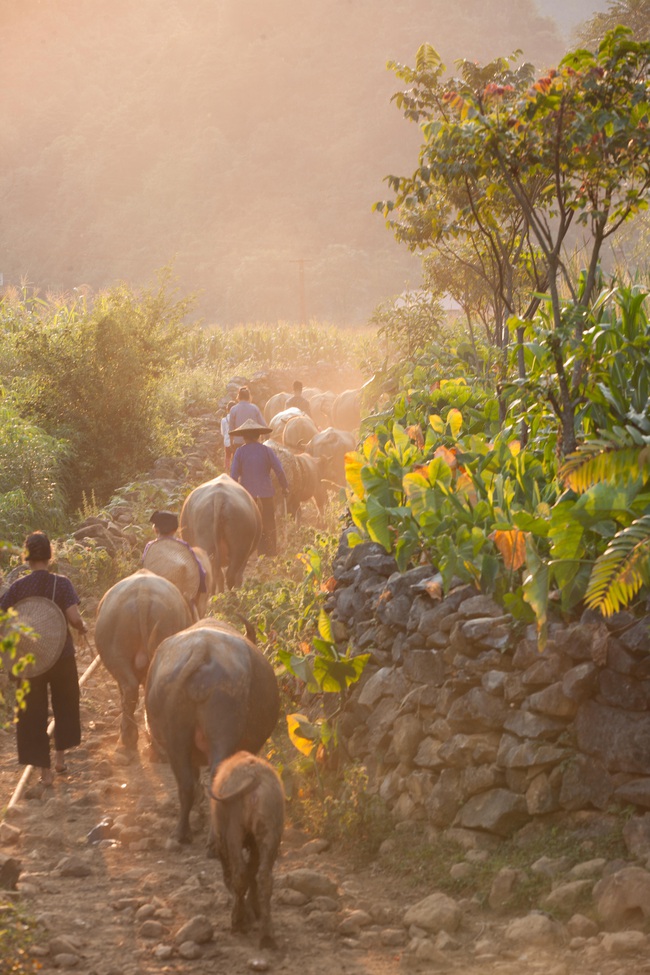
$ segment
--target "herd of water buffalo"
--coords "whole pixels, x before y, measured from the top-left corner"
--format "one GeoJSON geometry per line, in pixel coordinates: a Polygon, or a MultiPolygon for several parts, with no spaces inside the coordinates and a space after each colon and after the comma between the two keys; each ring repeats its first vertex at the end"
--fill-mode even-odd
{"type": "MultiPolygon", "coordinates": [[[[180,533],[207,570],[206,592],[194,600],[167,576],[142,569],[115,584],[104,596],[98,608],[95,632],[97,651],[119,688],[122,710],[118,748],[130,753],[137,749],[138,731],[135,714],[140,690],[144,686],[145,713],[152,749],[166,755],[176,780],[180,807],[175,837],[182,844],[190,841],[190,811],[199,792],[200,766],[210,769],[211,832],[208,851],[221,859],[225,881],[233,894],[232,930],[246,929],[254,916],[260,920],[260,943],[273,945],[270,905],[273,866],[283,829],[284,805],[282,789],[275,771],[256,755],[273,731],[279,716],[279,691],[273,668],[254,643],[252,631],[246,637],[228,623],[201,616],[210,593],[240,585],[245,567],[260,538],[261,522],[257,505],[245,489],[225,473],[196,487],[186,498],[180,515],[180,533]]],[[[284,408],[283,393],[266,403],[265,417],[273,432],[267,443],[278,453],[290,484],[287,508],[295,515],[301,503],[311,498],[322,504],[328,483],[344,484],[344,454],[356,446],[360,393],[354,389],[340,395],[304,390],[311,395],[312,417],[284,408]],[[329,397],[326,416],[343,424],[319,429],[322,397],[329,397]]]]}

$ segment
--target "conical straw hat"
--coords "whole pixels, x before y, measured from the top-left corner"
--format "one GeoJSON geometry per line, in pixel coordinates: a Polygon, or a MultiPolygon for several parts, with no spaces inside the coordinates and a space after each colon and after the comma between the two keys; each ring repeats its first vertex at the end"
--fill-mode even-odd
{"type": "Polygon", "coordinates": [[[174,584],[188,601],[193,600],[198,593],[200,582],[200,570],[196,559],[191,549],[179,540],[171,538],[160,538],[150,545],[143,558],[143,567],[165,578],[174,584]]]}
{"type": "Polygon", "coordinates": [[[20,623],[31,627],[34,632],[31,636],[21,635],[18,650],[20,656],[30,652],[34,657],[34,663],[28,665],[22,672],[21,676],[31,678],[39,675],[50,669],[57,661],[63,649],[68,633],[67,623],[64,613],[52,600],[41,596],[30,596],[19,601],[14,605],[20,623]]]}
{"type": "Polygon", "coordinates": [[[231,436],[234,435],[242,435],[245,433],[268,434],[272,432],[271,427],[260,424],[251,418],[249,418],[242,423],[239,427],[230,431],[231,436]]]}

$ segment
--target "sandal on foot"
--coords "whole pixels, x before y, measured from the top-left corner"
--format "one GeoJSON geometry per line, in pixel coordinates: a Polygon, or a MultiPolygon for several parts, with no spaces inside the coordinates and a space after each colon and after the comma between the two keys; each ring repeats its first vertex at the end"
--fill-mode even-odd
{"type": "Polygon", "coordinates": [[[55,768],[56,773],[61,774],[66,774],[68,770],[66,765],[56,765],[55,768]]]}

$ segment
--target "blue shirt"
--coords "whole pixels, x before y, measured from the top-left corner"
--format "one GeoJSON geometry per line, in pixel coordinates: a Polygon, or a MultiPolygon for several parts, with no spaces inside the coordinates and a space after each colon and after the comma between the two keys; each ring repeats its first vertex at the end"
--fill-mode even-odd
{"type": "MultiPolygon", "coordinates": [[[[40,569],[29,573],[15,581],[0,599],[0,609],[6,610],[12,607],[22,599],[32,596],[39,596],[51,599],[54,594],[54,601],[64,614],[67,622],[66,610],[73,605],[79,604],[80,601],[72,584],[67,577],[52,573],[44,569],[40,569]]],[[[60,657],[74,656],[74,645],[69,631],[60,657]]]]}
{"type": "MultiPolygon", "coordinates": [[[[248,419],[252,419],[262,427],[266,427],[267,425],[261,412],[257,405],[249,401],[243,400],[236,403],[231,409],[229,415],[229,429],[231,432],[242,424],[248,419]]],[[[239,446],[243,444],[244,440],[240,434],[231,438],[231,444],[235,446],[239,446]]]]}
{"type": "Polygon", "coordinates": [[[257,441],[253,441],[245,444],[236,450],[233,458],[230,475],[233,479],[240,482],[245,489],[255,498],[262,498],[273,497],[274,493],[273,483],[271,479],[271,470],[275,472],[283,490],[288,491],[288,483],[283,469],[280,460],[272,449],[257,441]]]}

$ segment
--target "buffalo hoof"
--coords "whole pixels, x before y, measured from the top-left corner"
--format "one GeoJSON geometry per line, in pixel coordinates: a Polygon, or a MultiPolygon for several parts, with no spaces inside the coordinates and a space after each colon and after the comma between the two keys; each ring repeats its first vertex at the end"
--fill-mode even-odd
{"type": "Polygon", "coordinates": [[[118,746],[113,753],[113,763],[118,766],[123,767],[133,764],[138,758],[138,753],[137,749],[133,750],[127,749],[121,746],[118,746]]]}
{"type": "Polygon", "coordinates": [[[274,937],[270,934],[265,934],[260,937],[259,946],[262,949],[268,949],[277,950],[278,946],[276,941],[274,937]]]}
{"type": "Polygon", "coordinates": [[[167,759],[164,753],[154,745],[150,744],[145,751],[145,756],[151,764],[167,764],[167,759]]]}

